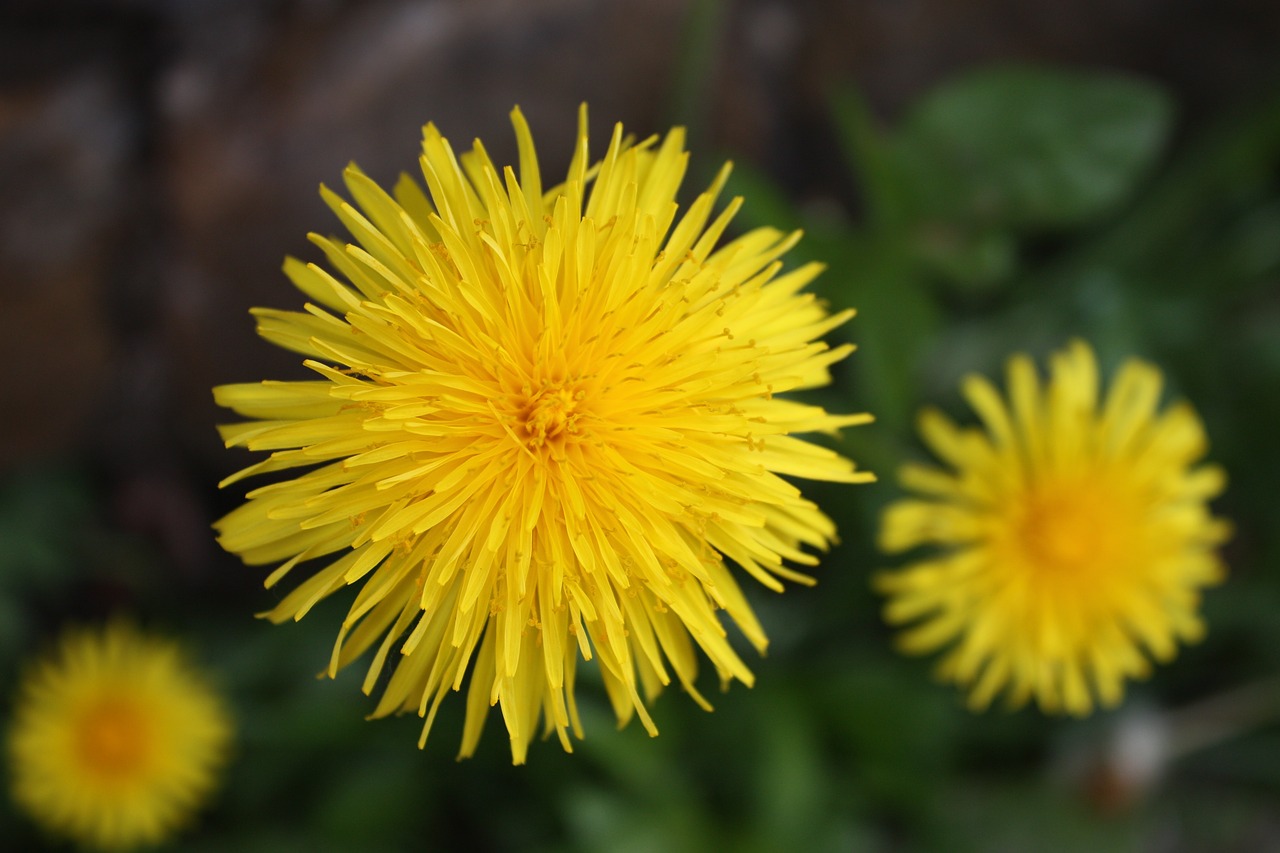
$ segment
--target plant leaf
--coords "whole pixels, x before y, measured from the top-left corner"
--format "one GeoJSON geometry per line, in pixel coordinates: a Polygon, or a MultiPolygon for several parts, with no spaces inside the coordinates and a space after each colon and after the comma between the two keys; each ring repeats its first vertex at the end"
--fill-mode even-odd
{"type": "Polygon", "coordinates": [[[1125,200],[1148,171],[1167,141],[1172,113],[1171,99],[1159,87],[1130,78],[1106,74],[1032,68],[1000,67],[976,72],[935,90],[912,111],[898,133],[895,150],[904,179],[909,182],[918,216],[1017,228],[1061,228],[1081,225],[1125,200]]]}

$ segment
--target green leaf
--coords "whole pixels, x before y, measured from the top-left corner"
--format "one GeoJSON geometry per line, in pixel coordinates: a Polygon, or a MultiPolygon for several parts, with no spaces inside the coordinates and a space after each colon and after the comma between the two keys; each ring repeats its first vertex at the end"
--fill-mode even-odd
{"type": "Polygon", "coordinates": [[[734,227],[740,231],[767,226],[786,231],[801,229],[803,224],[798,213],[781,187],[776,184],[768,174],[748,163],[735,162],[724,190],[721,195],[721,207],[725,200],[739,196],[743,197],[744,204],[734,221],[734,227]]]}
{"type": "Polygon", "coordinates": [[[898,134],[895,152],[904,178],[909,181],[916,211],[923,218],[940,218],[1016,228],[1059,228],[1082,225],[1123,201],[1146,174],[1166,142],[1172,111],[1170,99],[1160,88],[1133,79],[1111,75],[1029,68],[1005,67],[978,71],[934,91],[910,114],[898,134]]]}
{"type": "Polygon", "coordinates": [[[1219,295],[1224,284],[1223,271],[1240,283],[1266,273],[1275,266],[1278,227],[1275,196],[1270,189],[1280,155],[1280,96],[1272,96],[1234,119],[1212,126],[1182,152],[1120,220],[1078,246],[1048,272],[1071,277],[1078,268],[1105,266],[1129,271],[1140,279],[1151,277],[1161,291],[1186,285],[1193,291],[1219,295]],[[1224,235],[1214,230],[1238,221],[1240,229],[1236,235],[1224,235]],[[1237,257],[1219,260],[1223,251],[1237,253],[1237,257]],[[1213,269],[1218,263],[1227,269],[1213,269]]]}
{"type": "Polygon", "coordinates": [[[670,124],[686,126],[692,149],[700,149],[709,123],[712,81],[726,31],[727,5],[719,0],[695,0],[688,4],[680,33],[674,68],[668,93],[667,110],[670,124]]]}
{"type": "Polygon", "coordinates": [[[916,254],[933,271],[937,273],[962,292],[981,294],[994,290],[996,286],[1010,279],[1017,269],[1018,253],[1016,244],[1012,236],[1005,230],[978,230],[950,224],[929,223],[916,230],[914,244],[916,254]]]}
{"type": "Polygon", "coordinates": [[[916,384],[924,355],[940,326],[940,310],[914,258],[901,241],[856,235],[848,232],[824,233],[815,228],[810,234],[810,248],[829,262],[829,270],[814,284],[814,290],[837,308],[854,306],[859,314],[852,322],[834,331],[827,339],[832,343],[851,339],[858,350],[835,370],[836,391],[846,391],[848,402],[833,406],[840,411],[869,411],[877,417],[877,431],[887,435],[899,434],[910,424],[916,399],[916,384]]]}
{"type": "Polygon", "coordinates": [[[857,175],[864,198],[866,217],[873,228],[883,232],[899,229],[907,216],[909,188],[887,134],[878,127],[865,99],[857,89],[850,87],[837,91],[830,103],[838,137],[848,162],[857,175]]]}

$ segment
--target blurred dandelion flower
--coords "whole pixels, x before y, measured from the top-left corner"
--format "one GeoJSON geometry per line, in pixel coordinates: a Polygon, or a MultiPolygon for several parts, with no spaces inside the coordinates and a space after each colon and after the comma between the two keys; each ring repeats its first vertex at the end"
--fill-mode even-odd
{"type": "Polygon", "coordinates": [[[188,820],[213,788],[230,736],[230,724],[221,702],[203,678],[189,667],[176,644],[145,636],[122,622],[97,630],[82,629],[65,632],[55,653],[32,667],[22,680],[8,741],[14,800],[51,832],[95,848],[120,849],[165,841],[188,820]]]}
{"type": "Polygon", "coordinates": [[[836,533],[830,520],[781,475],[856,483],[873,479],[833,452],[794,437],[866,422],[866,415],[835,415],[776,395],[829,383],[828,367],[851,352],[817,340],[854,312],[832,314],[802,289],[821,269],[813,263],[780,275],[780,258],[800,236],[762,227],[716,248],[741,199],[711,218],[728,166],[677,220],[675,197],[687,165],[682,130],[634,144],[616,127],[603,160],[589,164],[585,107],[566,182],[544,193],[531,134],[519,110],[513,112],[520,170],[495,168],[480,141],[459,159],[433,125],[425,128],[421,164],[429,195],[404,176],[390,197],[352,165],[343,176],[358,208],[321,189],[357,244],[311,236],[341,277],[289,258],[284,271],[314,303],[304,313],[255,309],[261,336],[305,355],[318,380],[227,385],[214,390],[217,401],[253,421],[221,428],[227,445],[274,453],[229,479],[309,465],[297,478],[259,488],[217,524],[222,545],[251,564],[283,563],[266,580],[271,587],[303,560],[328,559],[265,616],[275,622],[301,618],[318,601],[346,585],[363,583],[340,630],[328,669],[330,675],[377,644],[363,689],[371,693],[390,655],[395,662],[372,717],[413,710],[425,718],[422,746],[444,694],[461,688],[472,662],[460,756],[473,754],[489,707],[500,704],[516,764],[523,762],[539,721],[570,750],[569,730],[581,736],[573,695],[576,660],[595,658],[620,725],[636,714],[656,734],[645,704],[673,676],[697,701],[695,645],[707,655],[722,679],[753,680],[716,614],[721,609],[761,651],[767,641],[724,557],[773,590],[781,579],[811,581],[783,563],[816,564],[802,546],[825,549],[836,533]]]}
{"type": "Polygon", "coordinates": [[[1203,427],[1191,407],[1181,402],[1159,412],[1162,378],[1157,368],[1134,359],[1124,363],[1099,408],[1099,376],[1091,348],[1078,340],[1052,358],[1049,382],[1042,388],[1031,360],[1016,354],[1008,363],[1008,404],[987,380],[973,375],[964,381],[963,392],[986,428],[960,429],[936,411],[925,410],[919,423],[923,439],[952,470],[909,464],[901,470],[902,483],[918,495],[890,505],[884,513],[880,540],[883,551],[900,552],[922,545],[940,546],[940,552],[877,578],[877,587],[889,597],[884,616],[893,624],[915,623],[899,637],[903,650],[919,654],[950,647],[940,666],[940,677],[969,687],[969,705],[982,710],[1003,687],[1015,708],[1033,697],[1046,713],[1088,714],[1096,702],[1109,707],[1121,701],[1124,679],[1146,676],[1149,656],[1164,662],[1175,656],[1177,642],[1195,642],[1205,631],[1197,612],[1202,588],[1220,582],[1225,570],[1214,550],[1228,536],[1228,524],[1211,516],[1205,502],[1222,491],[1226,479],[1220,467],[1197,464],[1207,449],[1203,427]]]}

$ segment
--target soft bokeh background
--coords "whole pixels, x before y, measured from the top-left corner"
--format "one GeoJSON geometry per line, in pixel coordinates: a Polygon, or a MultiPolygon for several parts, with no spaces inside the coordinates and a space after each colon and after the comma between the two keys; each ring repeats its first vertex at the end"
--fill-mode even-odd
{"type": "MultiPolygon", "coordinates": [[[[1280,450],[1280,9],[1270,0],[1168,3],[1157,0],[857,2],[504,0],[9,2],[0,9],[0,366],[0,724],[19,664],[66,624],[122,613],[185,639],[230,695],[240,740],[221,792],[175,849],[260,851],[445,849],[570,851],[1280,850],[1280,450]],[[617,119],[642,135],[687,123],[694,151],[691,191],[727,156],[738,162],[734,190],[749,197],[738,224],[796,225],[809,233],[792,260],[817,257],[831,265],[817,287],[833,304],[861,310],[840,334],[861,346],[820,400],[836,410],[872,410],[880,422],[848,433],[845,450],[883,477],[877,486],[810,489],[841,525],[845,543],[822,564],[817,589],[748,590],[773,641],[754,690],[735,685],[707,716],[675,689],[656,703],[657,740],[637,726],[616,733],[602,692],[585,673],[579,691],[588,737],[571,757],[549,742],[514,769],[496,716],[475,760],[454,763],[463,701],[446,703],[426,751],[415,750],[416,718],[367,723],[357,672],[317,681],[346,603],[339,595],[298,624],[275,628],[251,617],[276,600],[255,570],[218,551],[208,525],[243,494],[213,485],[247,460],[220,448],[210,385],[304,375],[296,357],[255,340],[247,308],[301,304],[278,268],[286,252],[313,258],[306,231],[339,231],[315,191],[352,159],[383,183],[415,165],[420,124],[433,119],[459,148],[478,135],[501,162],[515,155],[505,115],[518,102],[529,117],[548,173],[567,165],[577,103],[588,100],[597,141],[617,119]],[[967,371],[995,372],[1014,347],[1043,356],[1073,335],[1093,340],[1107,366],[1136,353],[1164,367],[1171,393],[1196,403],[1232,482],[1217,511],[1237,521],[1227,584],[1206,596],[1209,638],[1132,690],[1123,709],[1081,721],[1043,719],[1032,710],[969,715],[956,692],[931,681],[928,662],[896,657],[870,588],[877,510],[895,495],[894,465],[922,453],[910,430],[915,409],[929,401],[962,415],[955,383],[967,371]]],[[[47,841],[0,799],[0,836],[11,849],[40,849],[47,841]]]]}

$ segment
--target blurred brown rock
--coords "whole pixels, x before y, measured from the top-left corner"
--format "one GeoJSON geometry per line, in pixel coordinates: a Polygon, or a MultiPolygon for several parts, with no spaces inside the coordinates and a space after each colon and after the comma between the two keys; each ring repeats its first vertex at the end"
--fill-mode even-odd
{"type": "Polygon", "coordinates": [[[0,338],[0,362],[5,368],[0,390],[0,466],[63,450],[76,443],[97,405],[110,369],[113,346],[105,312],[110,262],[129,197],[125,166],[131,142],[130,112],[119,82],[103,64],[89,64],[63,74],[0,90],[0,186],[4,186],[4,205],[0,207],[0,289],[5,329],[0,338]]]}

